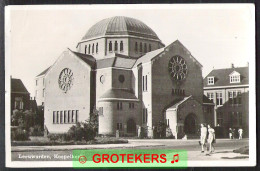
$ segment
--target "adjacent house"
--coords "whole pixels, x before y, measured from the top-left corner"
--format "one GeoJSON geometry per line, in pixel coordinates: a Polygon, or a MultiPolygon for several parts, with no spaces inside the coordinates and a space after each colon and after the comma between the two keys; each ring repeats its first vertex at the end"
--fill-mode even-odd
{"type": "Polygon", "coordinates": [[[236,129],[236,133],[238,128],[242,128],[244,131],[244,135],[248,136],[248,130],[249,108],[249,67],[236,67],[232,64],[231,68],[219,69],[215,69],[210,72],[204,79],[204,93],[209,99],[213,101],[215,105],[214,110],[214,126],[219,127],[222,131],[223,136],[228,136],[228,128],[236,129]]]}

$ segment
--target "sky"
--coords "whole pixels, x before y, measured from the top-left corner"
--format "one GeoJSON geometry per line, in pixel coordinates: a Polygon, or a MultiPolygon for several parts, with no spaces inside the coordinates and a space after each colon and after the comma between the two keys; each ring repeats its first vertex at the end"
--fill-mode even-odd
{"type": "Polygon", "coordinates": [[[203,78],[213,69],[226,68],[231,67],[231,62],[236,67],[240,67],[247,66],[247,62],[254,60],[254,13],[251,5],[218,5],[215,4],[211,5],[119,5],[96,6],[92,5],[78,6],[38,6],[8,7],[6,18],[6,60],[10,60],[10,73],[13,78],[20,78],[23,82],[33,98],[34,95],[35,77],[48,67],[52,65],[62,52],[68,48],[76,51],[76,46],[91,26],[103,19],[115,16],[128,16],[142,21],[152,29],[166,46],[178,39],[203,66],[203,78]]]}

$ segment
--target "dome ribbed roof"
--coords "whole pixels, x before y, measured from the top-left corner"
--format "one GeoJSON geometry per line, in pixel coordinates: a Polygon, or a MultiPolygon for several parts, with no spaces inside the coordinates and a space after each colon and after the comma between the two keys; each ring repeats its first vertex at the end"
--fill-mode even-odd
{"type": "Polygon", "coordinates": [[[160,40],[154,31],[149,27],[145,24],[139,20],[133,18],[121,16],[117,16],[105,19],[104,19],[97,23],[91,27],[83,38],[82,40],[101,36],[110,35],[132,35],[140,37],[150,38],[160,40]]]}

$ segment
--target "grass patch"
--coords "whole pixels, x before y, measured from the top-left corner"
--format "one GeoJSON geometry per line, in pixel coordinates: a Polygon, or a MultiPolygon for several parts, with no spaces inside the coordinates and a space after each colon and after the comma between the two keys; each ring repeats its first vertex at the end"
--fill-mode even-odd
{"type": "Polygon", "coordinates": [[[128,140],[124,139],[118,139],[114,137],[103,137],[105,138],[98,137],[94,139],[96,140],[86,141],[51,141],[46,137],[30,137],[30,141],[12,141],[11,144],[13,146],[47,146],[64,145],[87,145],[104,144],[121,144],[128,143],[128,140]]]}

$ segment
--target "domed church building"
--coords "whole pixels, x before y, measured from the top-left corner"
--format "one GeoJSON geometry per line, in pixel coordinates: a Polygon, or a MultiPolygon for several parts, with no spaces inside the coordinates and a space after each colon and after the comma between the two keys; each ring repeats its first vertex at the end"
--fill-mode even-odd
{"type": "Polygon", "coordinates": [[[184,133],[188,135],[196,134],[199,127],[200,123],[204,122],[203,105],[203,89],[202,66],[181,43],[177,40],[169,45],[165,46],[152,29],[141,21],[132,18],[120,16],[118,16],[102,20],[91,27],[77,45],[77,51],[75,52],[69,49],[65,50],[51,67],[40,78],[44,78],[44,90],[43,88],[45,127],[49,133],[62,133],[67,132],[70,127],[77,122],[85,121],[90,115],[95,108],[99,111],[99,126],[98,130],[99,134],[108,135],[115,135],[118,129],[120,136],[136,136],[140,126],[145,128],[145,134],[149,137],[153,137],[155,129],[159,121],[165,122],[170,129],[172,134],[175,138],[179,135],[184,133]]]}

